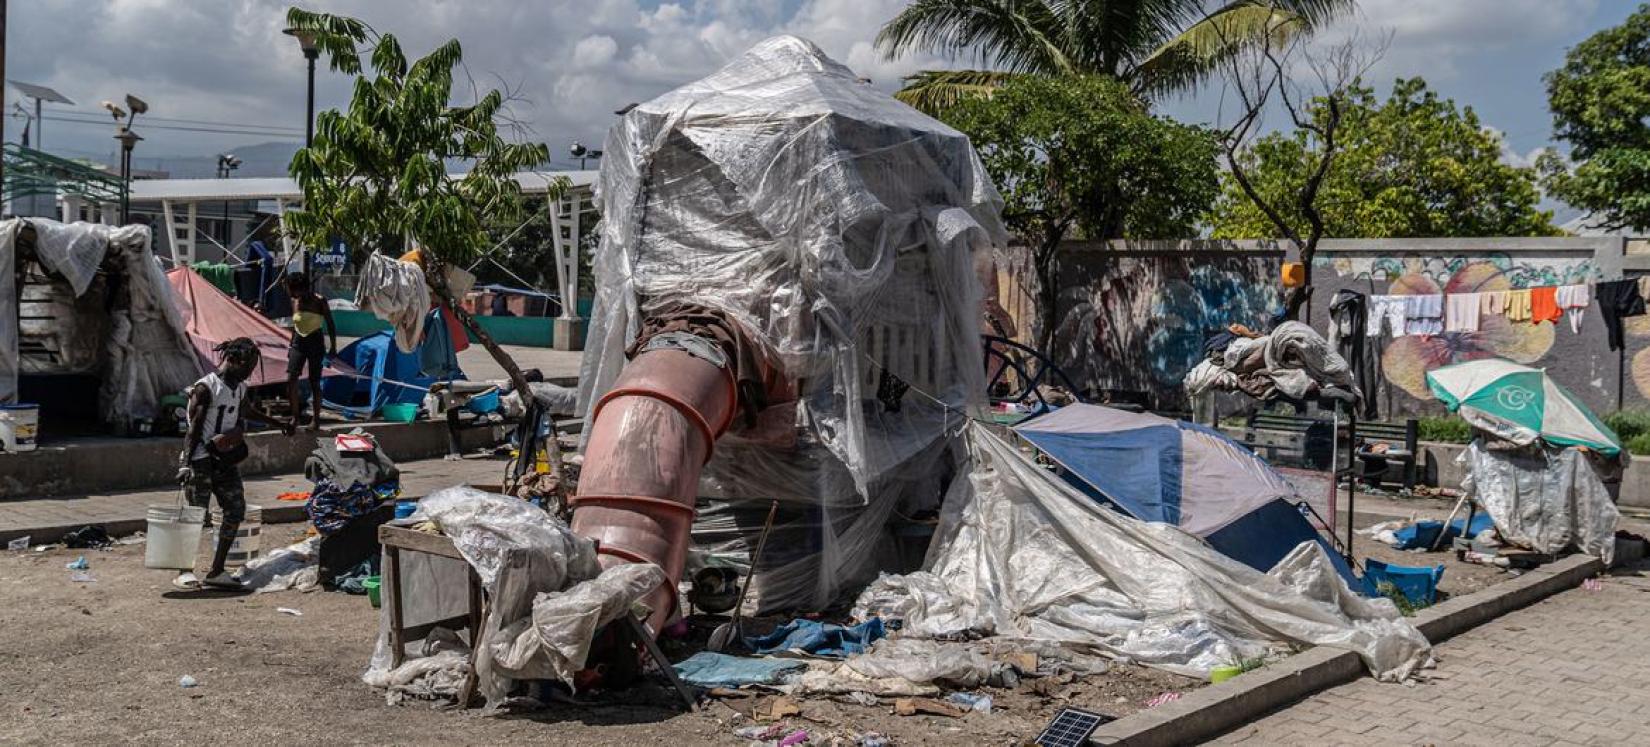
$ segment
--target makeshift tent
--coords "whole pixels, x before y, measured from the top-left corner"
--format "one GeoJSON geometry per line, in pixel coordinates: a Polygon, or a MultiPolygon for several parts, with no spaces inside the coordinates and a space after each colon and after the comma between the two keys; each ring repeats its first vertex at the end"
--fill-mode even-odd
{"type": "Polygon", "coordinates": [[[1141,520],[1169,523],[1201,537],[1226,555],[1264,572],[1271,569],[1304,542],[1321,543],[1340,575],[1357,588],[1351,569],[1311,525],[1296,504],[1301,500],[1294,488],[1262,459],[1213,429],[1192,423],[1094,405],[1074,404],[1018,425],[1014,430],[1062,467],[1065,479],[1086,495],[1141,520]]]}
{"type": "Polygon", "coordinates": [[[1620,438],[1570,392],[1557,384],[1544,371],[1499,358],[1472,361],[1440,368],[1426,373],[1426,381],[1433,394],[1472,425],[1520,445],[1530,445],[1539,438],[1555,446],[1584,446],[1611,457],[1621,452],[1620,438]]]}
{"type": "Polygon", "coordinates": [[[149,229],[142,226],[117,227],[79,222],[67,224],[39,218],[0,220],[0,404],[15,402],[22,361],[18,339],[29,334],[19,318],[19,262],[29,259],[67,283],[75,299],[88,294],[101,270],[118,279],[121,287],[107,299],[107,335],[89,342],[102,348],[96,353],[102,378],[98,407],[105,423],[124,423],[135,418],[157,417],[160,397],[182,389],[201,374],[171,297],[171,292],[151,251],[149,229]]]}
{"type": "MultiPolygon", "coordinates": [[[[260,365],[249,380],[250,386],[285,383],[291,333],[217,288],[214,284],[191,268],[179,267],[167,272],[167,278],[173,288],[176,305],[194,349],[206,369],[215,368],[218,358],[213,348],[225,341],[246,336],[256,343],[261,353],[260,365]]],[[[324,371],[325,376],[353,374],[355,370],[341,365],[328,365],[324,371]]]]}
{"type": "MultiPolygon", "coordinates": [[[[357,340],[339,351],[338,359],[355,370],[355,375],[337,375],[324,379],[322,387],[325,403],[330,407],[358,417],[367,417],[389,403],[419,403],[437,378],[422,376],[419,352],[403,353],[396,346],[391,331],[384,331],[357,340]]],[[[454,378],[463,378],[461,372],[454,378]]]]}
{"type": "MultiPolygon", "coordinates": [[[[1192,535],[1168,524],[1143,522],[1103,508],[979,424],[969,424],[965,434],[973,460],[967,478],[952,483],[924,571],[901,576],[883,575],[862,592],[852,614],[857,620],[875,616],[903,622],[893,641],[1001,636],[1021,648],[1047,642],[1065,649],[1110,655],[1193,676],[1205,676],[1210,668],[1286,648],[1318,645],[1356,651],[1377,679],[1400,680],[1428,661],[1430,647],[1424,636],[1407,622],[1388,599],[1358,597],[1332,569],[1330,556],[1317,545],[1304,542],[1276,567],[1263,573],[1216,552],[1192,535]]],[[[893,676],[909,677],[912,666],[893,676]]]]}

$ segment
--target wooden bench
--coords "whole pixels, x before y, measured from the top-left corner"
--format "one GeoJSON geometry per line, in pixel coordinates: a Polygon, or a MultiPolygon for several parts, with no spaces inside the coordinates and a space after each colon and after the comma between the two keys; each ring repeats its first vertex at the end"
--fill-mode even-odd
{"type": "MultiPolygon", "coordinates": [[[[1243,441],[1251,450],[1273,464],[1317,470],[1329,470],[1334,463],[1336,444],[1344,444],[1342,435],[1335,434],[1333,420],[1307,415],[1295,415],[1259,411],[1250,415],[1246,424],[1243,441]]],[[[1418,422],[1412,418],[1401,423],[1374,421],[1358,421],[1356,425],[1358,476],[1367,483],[1399,482],[1406,488],[1414,487],[1417,469],[1418,422]],[[1389,449],[1379,454],[1372,450],[1377,443],[1386,443],[1389,449]]],[[[1343,433],[1348,425],[1342,420],[1343,433]]]]}

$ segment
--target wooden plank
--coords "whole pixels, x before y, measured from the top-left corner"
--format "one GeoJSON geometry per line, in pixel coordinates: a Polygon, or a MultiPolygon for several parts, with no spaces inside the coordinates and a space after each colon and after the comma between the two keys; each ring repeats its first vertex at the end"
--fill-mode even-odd
{"type": "Polygon", "coordinates": [[[443,535],[427,533],[390,525],[381,525],[378,530],[379,541],[383,545],[460,560],[464,559],[453,545],[451,539],[443,535]]]}
{"type": "Polygon", "coordinates": [[[390,636],[392,647],[392,668],[397,667],[403,662],[405,651],[404,620],[401,582],[402,578],[399,548],[392,545],[385,548],[386,568],[391,594],[391,609],[390,636]]]}

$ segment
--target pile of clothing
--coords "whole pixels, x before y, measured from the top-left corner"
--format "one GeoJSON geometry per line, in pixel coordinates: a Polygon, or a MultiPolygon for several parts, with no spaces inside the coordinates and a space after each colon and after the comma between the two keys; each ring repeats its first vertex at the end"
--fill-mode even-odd
{"type": "Polygon", "coordinates": [[[1188,374],[1185,383],[1188,393],[1194,397],[1209,391],[1242,392],[1262,401],[1279,395],[1300,401],[1329,387],[1345,391],[1355,399],[1361,399],[1362,393],[1355,384],[1351,368],[1322,335],[1303,323],[1287,321],[1278,325],[1269,335],[1258,335],[1238,325],[1211,339],[1205,350],[1207,357],[1188,374]]]}
{"type": "Polygon", "coordinates": [[[385,501],[392,500],[400,494],[399,471],[393,461],[379,449],[373,436],[357,429],[355,433],[317,439],[317,447],[305,462],[305,477],[315,483],[305,508],[309,518],[323,536],[339,532],[357,517],[371,513],[385,501]]]}

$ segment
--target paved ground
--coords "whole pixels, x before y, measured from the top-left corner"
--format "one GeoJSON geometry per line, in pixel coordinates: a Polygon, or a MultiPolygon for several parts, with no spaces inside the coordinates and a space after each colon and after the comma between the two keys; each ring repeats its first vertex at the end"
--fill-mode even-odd
{"type": "MultiPolygon", "coordinates": [[[[546,379],[577,378],[581,353],[533,347],[507,345],[503,347],[523,370],[537,368],[543,373],[546,379]]],[[[460,365],[469,379],[475,380],[505,379],[504,371],[478,343],[458,354],[460,365]]]]}
{"type": "MultiPolygon", "coordinates": [[[[0,501],[0,535],[42,527],[92,524],[121,525],[141,521],[148,505],[170,503],[178,500],[178,492],[172,489],[129,491],[100,495],[0,501]]],[[[437,489],[459,484],[497,484],[502,477],[505,461],[473,456],[456,462],[433,459],[401,463],[403,492],[408,495],[423,495],[437,489]]],[[[282,506],[301,511],[302,502],[276,502],[276,496],[286,491],[307,491],[311,485],[300,473],[246,478],[245,482],[248,502],[264,506],[266,511],[282,506]]]]}
{"type": "Polygon", "coordinates": [[[1597,590],[1578,588],[1509,614],[1443,643],[1437,650],[1441,668],[1431,682],[1408,686],[1381,684],[1366,678],[1322,693],[1225,735],[1218,744],[1312,745],[1403,744],[1528,745],[1611,744],[1643,743],[1650,732],[1650,691],[1635,684],[1650,667],[1650,647],[1644,646],[1643,621],[1650,613],[1650,579],[1643,570],[1605,578],[1597,590]]]}

